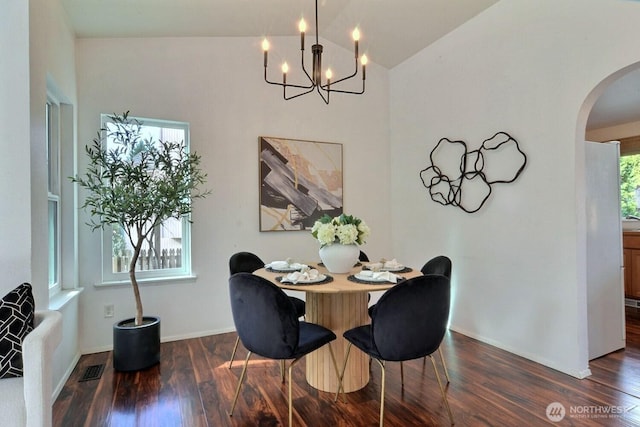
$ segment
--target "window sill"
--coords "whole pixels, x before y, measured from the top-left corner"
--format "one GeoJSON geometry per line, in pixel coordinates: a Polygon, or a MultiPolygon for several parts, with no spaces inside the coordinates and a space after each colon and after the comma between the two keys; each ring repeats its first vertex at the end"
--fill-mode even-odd
{"type": "Polygon", "coordinates": [[[83,288],[77,288],[73,289],[64,289],[58,292],[49,299],[48,309],[58,311],[61,309],[68,303],[79,295],[83,290],[83,288]]]}
{"type": "MultiPolygon", "coordinates": [[[[186,275],[184,276],[177,276],[163,277],[151,278],[137,279],[139,285],[146,285],[163,284],[179,282],[191,282],[196,280],[198,276],[192,275],[186,275]]],[[[127,278],[127,280],[111,281],[106,281],[94,284],[94,287],[111,287],[130,286],[130,282],[127,278]]]]}

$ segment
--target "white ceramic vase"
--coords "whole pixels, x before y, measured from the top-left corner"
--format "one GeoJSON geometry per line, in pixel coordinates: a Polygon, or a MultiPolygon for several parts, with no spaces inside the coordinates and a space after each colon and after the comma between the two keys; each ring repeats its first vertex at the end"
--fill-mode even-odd
{"type": "Polygon", "coordinates": [[[330,273],[349,273],[358,261],[360,251],[357,245],[355,244],[346,245],[334,243],[334,244],[324,246],[320,248],[319,255],[324,265],[330,273]]]}

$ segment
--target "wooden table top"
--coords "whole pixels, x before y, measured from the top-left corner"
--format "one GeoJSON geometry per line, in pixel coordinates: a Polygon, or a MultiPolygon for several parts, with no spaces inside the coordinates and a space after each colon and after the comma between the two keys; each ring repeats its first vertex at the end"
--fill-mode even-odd
{"type": "MultiPolygon", "coordinates": [[[[353,293],[383,291],[393,287],[396,283],[384,282],[371,284],[365,283],[359,283],[348,280],[348,276],[357,274],[362,270],[362,266],[356,266],[348,274],[342,274],[330,273],[326,268],[315,263],[307,263],[309,267],[317,269],[322,274],[333,277],[333,281],[323,284],[304,284],[282,283],[275,279],[276,277],[285,276],[287,273],[269,271],[264,268],[258,270],[253,273],[273,282],[283,289],[315,293],[353,293]]],[[[421,270],[412,269],[412,271],[404,273],[395,273],[404,278],[410,278],[422,275],[421,270]]]]}

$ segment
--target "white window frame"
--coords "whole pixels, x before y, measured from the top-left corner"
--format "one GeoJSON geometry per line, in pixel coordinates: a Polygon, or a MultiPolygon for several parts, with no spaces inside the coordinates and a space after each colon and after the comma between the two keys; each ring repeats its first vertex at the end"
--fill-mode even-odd
{"type": "MultiPolygon", "coordinates": [[[[191,235],[190,216],[188,215],[182,218],[181,257],[181,267],[177,268],[146,270],[136,270],[136,278],[139,283],[184,280],[194,278],[191,267],[191,235]]],[[[113,273],[113,256],[112,227],[105,227],[102,233],[102,283],[96,286],[107,286],[130,283],[128,271],[113,273]]],[[[149,126],[183,130],[185,137],[184,143],[186,152],[189,153],[190,139],[190,127],[188,122],[183,122],[128,116],[130,120],[138,120],[144,126],[149,126]]],[[[112,114],[101,114],[101,128],[105,128],[107,123],[111,121],[112,114]]]]}
{"type": "Polygon", "coordinates": [[[47,266],[47,276],[54,265],[56,274],[49,287],[49,300],[50,304],[55,300],[54,306],[58,307],[59,302],[58,297],[66,291],[78,289],[78,270],[77,227],[78,215],[76,186],[67,177],[76,175],[76,166],[75,109],[73,103],[64,94],[57,85],[51,75],[46,74],[46,101],[43,112],[44,144],[47,178],[47,201],[43,209],[46,209],[47,233],[47,256],[49,260],[47,266]],[[50,234],[53,230],[50,224],[56,224],[56,254],[51,254],[49,250],[50,234]],[[56,202],[56,221],[51,223],[49,213],[49,202],[56,202]],[[47,139],[51,136],[52,140],[47,139]]]}
{"type": "Polygon", "coordinates": [[[45,126],[47,145],[47,173],[48,177],[47,194],[48,263],[48,284],[50,297],[60,292],[62,277],[61,263],[62,255],[61,210],[60,161],[60,104],[54,96],[48,93],[45,108],[45,126]],[[51,204],[55,204],[55,210],[51,211],[51,204]]]}

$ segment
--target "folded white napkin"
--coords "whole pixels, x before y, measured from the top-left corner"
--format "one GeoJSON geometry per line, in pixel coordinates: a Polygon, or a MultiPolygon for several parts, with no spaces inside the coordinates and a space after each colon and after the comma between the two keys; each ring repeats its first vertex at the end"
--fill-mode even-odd
{"type": "Polygon", "coordinates": [[[381,271],[363,270],[357,275],[365,280],[380,281],[387,281],[393,283],[397,283],[398,276],[388,271],[381,271]]]}
{"type": "Polygon", "coordinates": [[[398,263],[396,259],[392,259],[392,260],[384,262],[383,268],[386,269],[400,269],[404,267],[402,264],[398,263]]]}
{"type": "Polygon", "coordinates": [[[395,259],[389,261],[381,260],[380,262],[370,263],[366,265],[368,269],[373,271],[390,270],[399,270],[405,267],[401,264],[395,259]]]}
{"type": "Polygon", "coordinates": [[[311,269],[307,268],[300,271],[296,271],[286,275],[281,280],[281,282],[289,282],[295,284],[299,282],[306,282],[318,280],[320,277],[320,273],[315,269],[311,269]]]}
{"type": "Polygon", "coordinates": [[[286,260],[284,261],[273,261],[265,266],[265,267],[277,270],[298,270],[308,266],[305,264],[297,263],[286,260]]]}
{"type": "Polygon", "coordinates": [[[379,271],[383,268],[384,264],[381,262],[377,262],[375,263],[370,263],[366,265],[369,270],[374,271],[379,271]]]}

